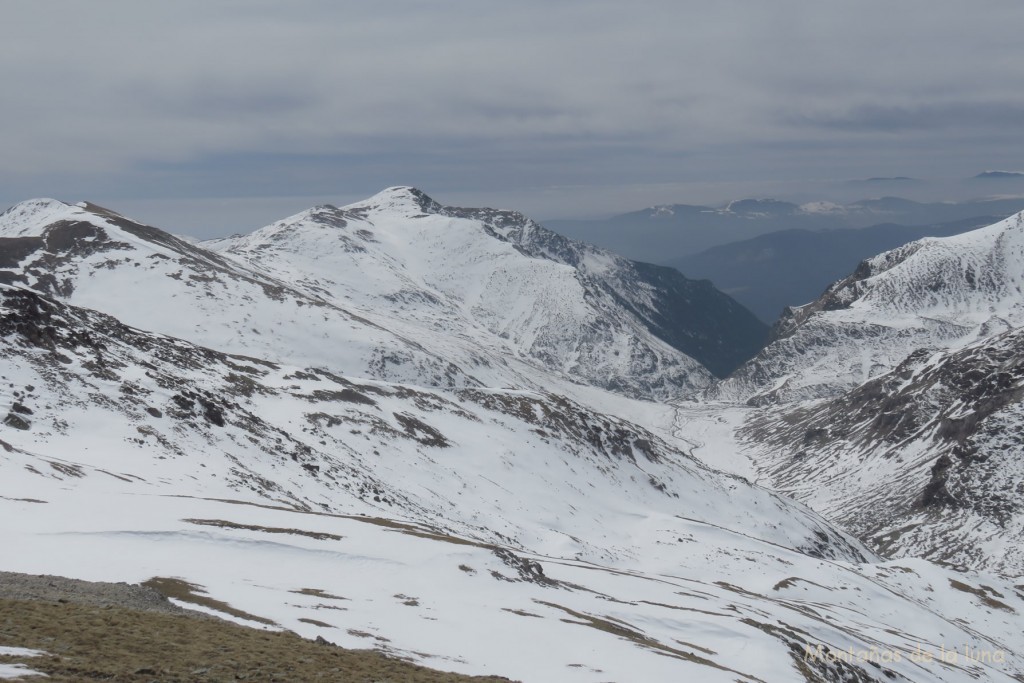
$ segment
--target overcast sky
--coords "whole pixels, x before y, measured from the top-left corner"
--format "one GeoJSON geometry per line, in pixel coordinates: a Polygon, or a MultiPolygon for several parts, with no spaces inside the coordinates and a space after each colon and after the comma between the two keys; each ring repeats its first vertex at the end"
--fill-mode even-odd
{"type": "Polygon", "coordinates": [[[749,196],[808,199],[872,193],[849,181],[885,175],[927,179],[901,194],[984,195],[992,188],[961,181],[987,169],[1024,170],[1024,4],[1016,0],[874,0],[800,1],[564,0],[282,1],[4,0],[0,5],[3,152],[0,156],[0,200],[5,206],[30,197],[49,196],[71,201],[87,199],[178,232],[211,235],[250,230],[317,203],[354,201],[390,185],[417,185],[443,203],[521,209],[537,219],[608,214],[672,202],[713,203],[749,196]]]}

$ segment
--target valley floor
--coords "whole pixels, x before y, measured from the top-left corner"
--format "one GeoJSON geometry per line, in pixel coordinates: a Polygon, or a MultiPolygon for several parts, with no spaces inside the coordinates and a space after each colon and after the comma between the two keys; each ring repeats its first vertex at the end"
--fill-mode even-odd
{"type": "Polygon", "coordinates": [[[674,404],[675,416],[673,426],[673,436],[682,442],[684,450],[710,467],[726,473],[742,477],[757,484],[759,477],[756,466],[736,438],[735,431],[750,413],[751,409],[742,405],[727,403],[702,403],[684,401],[674,404]]]}

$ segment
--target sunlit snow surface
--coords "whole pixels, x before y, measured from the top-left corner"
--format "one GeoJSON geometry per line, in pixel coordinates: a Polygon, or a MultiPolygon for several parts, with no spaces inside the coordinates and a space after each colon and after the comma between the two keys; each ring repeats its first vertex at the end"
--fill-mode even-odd
{"type": "Polygon", "coordinates": [[[519,214],[491,211],[472,219],[424,212],[419,203],[432,201],[409,188],[391,188],[362,203],[341,208],[317,207],[242,237],[193,244],[92,205],[70,205],[52,200],[33,200],[16,205],[0,217],[0,237],[46,240],[47,249],[26,254],[16,268],[20,281],[73,303],[114,315],[127,324],[179,337],[208,347],[296,365],[325,367],[344,374],[435,386],[546,386],[551,375],[655,397],[706,387],[713,377],[697,362],[652,334],[638,313],[654,305],[650,289],[631,282],[630,261],[579,244],[580,253],[546,255],[544,239],[567,243],[519,214]],[[527,254],[523,245],[529,242],[536,254],[527,254]],[[574,266],[563,260],[583,258],[574,266]]]}

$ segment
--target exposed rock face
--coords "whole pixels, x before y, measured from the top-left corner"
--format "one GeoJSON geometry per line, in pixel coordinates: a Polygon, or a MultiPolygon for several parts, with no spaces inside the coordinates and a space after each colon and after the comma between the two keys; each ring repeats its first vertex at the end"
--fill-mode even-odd
{"type": "Polygon", "coordinates": [[[1015,576],[1024,572],[1024,431],[1024,329],[1019,328],[982,340],[957,351],[935,352],[921,349],[893,370],[838,397],[800,407],[786,406],[763,411],[741,431],[746,440],[761,452],[762,468],[775,484],[856,533],[880,551],[900,556],[921,556],[959,566],[997,570],[1015,576]]]}

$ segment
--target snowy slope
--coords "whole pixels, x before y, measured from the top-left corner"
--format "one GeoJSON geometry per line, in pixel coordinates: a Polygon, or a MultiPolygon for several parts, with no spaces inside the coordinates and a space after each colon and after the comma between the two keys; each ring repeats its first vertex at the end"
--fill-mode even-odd
{"type": "Polygon", "coordinates": [[[745,400],[758,404],[832,396],[890,370],[919,348],[953,349],[1024,324],[1024,212],[990,226],[951,237],[923,239],[864,261],[854,274],[830,287],[817,301],[788,311],[776,325],[771,344],[711,392],[717,398],[745,400]]]}
{"type": "Polygon", "coordinates": [[[702,466],[644,429],[550,393],[476,388],[429,389],[357,378],[222,353],[128,326],[97,312],[76,308],[19,287],[0,286],[1,399],[10,413],[0,428],[0,537],[6,570],[63,574],[88,579],[139,581],[155,576],[180,578],[248,615],[231,617],[257,627],[260,621],[352,647],[375,646],[432,666],[474,673],[495,673],[526,681],[1012,681],[1024,675],[1020,621],[1024,595],[1003,580],[944,569],[919,560],[873,563],[869,552],[798,504],[702,466]],[[931,661],[914,661],[915,651],[933,655],[931,661]],[[939,661],[952,650],[957,661],[939,661]]]}
{"type": "Polygon", "coordinates": [[[389,513],[493,542],[497,541],[594,560],[623,561],[642,556],[649,562],[670,551],[639,547],[648,516],[712,521],[776,544],[846,559],[863,557],[858,545],[779,497],[717,473],[678,453],[657,436],[620,418],[598,413],[559,395],[518,390],[462,389],[447,392],[343,377],[323,370],[285,366],[221,353],[129,327],[99,313],[65,306],[27,290],[4,288],[0,333],[6,337],[3,400],[7,409],[3,441],[10,446],[51,457],[94,450],[102,460],[91,464],[112,473],[133,472],[137,460],[158,471],[164,484],[213,490],[218,496],[239,488],[299,508],[335,511],[341,506],[375,514],[389,513]],[[722,508],[716,501],[738,494],[746,503],[722,508]]]}
{"type": "Polygon", "coordinates": [[[950,352],[917,352],[892,371],[836,398],[797,408],[785,407],[763,412],[750,421],[742,431],[768,481],[864,538],[875,548],[891,556],[919,556],[963,567],[990,569],[1011,576],[1024,576],[1024,462],[1024,329],[1016,328],[950,352]]]}

